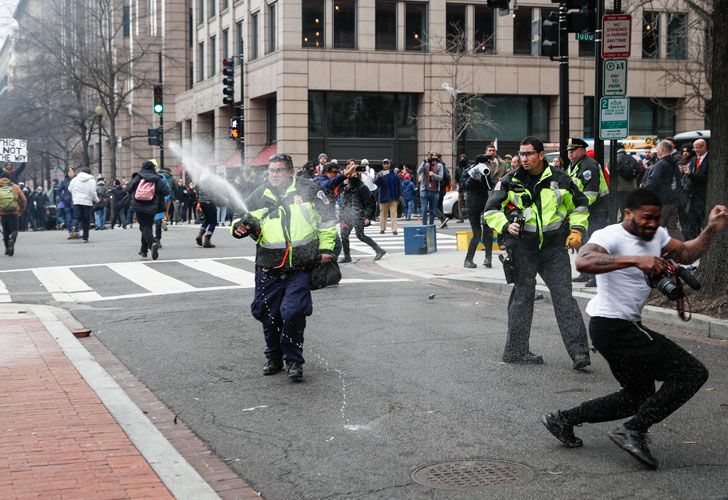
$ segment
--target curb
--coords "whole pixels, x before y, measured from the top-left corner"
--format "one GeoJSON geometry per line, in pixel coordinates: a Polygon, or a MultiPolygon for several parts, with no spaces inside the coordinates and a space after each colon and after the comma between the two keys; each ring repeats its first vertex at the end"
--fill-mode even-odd
{"type": "MultiPolygon", "coordinates": [[[[728,340],[728,320],[722,320],[699,314],[693,314],[690,321],[684,322],[677,317],[674,310],[648,305],[643,309],[642,318],[648,321],[663,325],[678,327],[690,333],[717,340],[728,340]]],[[[441,280],[451,284],[465,286],[471,288],[477,288],[502,295],[509,295],[513,285],[503,282],[488,280],[476,281],[471,279],[449,278],[427,275],[430,279],[441,280]]],[[[594,294],[574,291],[572,294],[583,311],[587,304],[594,294]]],[[[550,291],[543,285],[536,285],[537,292],[542,293],[547,303],[552,303],[550,291]]],[[[422,276],[422,273],[417,273],[416,276],[422,276]]]]}

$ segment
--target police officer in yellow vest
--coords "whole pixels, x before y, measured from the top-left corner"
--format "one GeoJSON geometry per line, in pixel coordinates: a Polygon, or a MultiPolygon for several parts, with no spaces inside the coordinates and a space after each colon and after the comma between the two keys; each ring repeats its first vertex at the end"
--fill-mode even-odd
{"type": "Polygon", "coordinates": [[[513,266],[513,284],[508,307],[508,334],[503,356],[503,362],[522,364],[543,364],[543,358],[530,352],[529,339],[533,315],[536,275],[540,274],[550,291],[560,332],[575,369],[581,370],[590,364],[586,330],[577,302],[572,296],[570,277],[570,263],[567,249],[575,250],[579,248],[588,225],[588,200],[563,170],[549,167],[545,159],[543,142],[534,137],[525,137],[518,151],[523,166],[504,175],[496,185],[485,207],[484,220],[488,226],[506,236],[505,244],[513,266]]]}
{"type": "MultiPolygon", "coordinates": [[[[608,202],[606,196],[609,192],[605,177],[599,164],[592,158],[586,155],[588,144],[581,138],[570,138],[567,147],[567,154],[570,161],[567,172],[577,186],[587,197],[589,201],[589,228],[586,240],[594,231],[606,227],[608,216],[608,202]]],[[[596,281],[594,275],[582,273],[571,281],[578,282],[586,282],[585,286],[590,287],[596,286],[596,281]]]]}
{"type": "Polygon", "coordinates": [[[257,241],[256,251],[255,294],[251,309],[252,315],[263,324],[266,346],[265,353],[267,361],[263,369],[263,375],[273,375],[281,370],[285,360],[289,379],[298,383],[303,377],[303,346],[306,317],[312,315],[312,303],[310,285],[311,270],[321,261],[327,262],[333,259],[336,234],[336,220],[328,220],[333,211],[324,209],[330,202],[324,193],[311,181],[294,175],[292,159],[288,154],[276,154],[269,159],[268,181],[251,193],[246,202],[249,213],[233,222],[230,233],[239,239],[249,235],[257,241]]]}

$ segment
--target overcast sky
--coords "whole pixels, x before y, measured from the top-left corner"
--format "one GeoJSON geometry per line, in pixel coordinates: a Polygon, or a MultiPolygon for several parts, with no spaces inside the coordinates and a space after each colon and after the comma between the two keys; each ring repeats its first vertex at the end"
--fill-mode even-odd
{"type": "Polygon", "coordinates": [[[8,33],[15,24],[14,20],[12,16],[15,8],[19,0],[0,0],[0,45],[1,45],[8,33]]]}

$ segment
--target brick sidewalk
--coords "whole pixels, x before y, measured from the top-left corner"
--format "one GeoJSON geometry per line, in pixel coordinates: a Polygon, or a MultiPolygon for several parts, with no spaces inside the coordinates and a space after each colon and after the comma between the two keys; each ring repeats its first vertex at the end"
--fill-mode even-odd
{"type": "Polygon", "coordinates": [[[146,497],[158,499],[173,497],[97,396],[84,380],[40,321],[28,313],[10,318],[4,315],[0,335],[0,463],[0,489],[3,498],[141,498],[146,497]]]}

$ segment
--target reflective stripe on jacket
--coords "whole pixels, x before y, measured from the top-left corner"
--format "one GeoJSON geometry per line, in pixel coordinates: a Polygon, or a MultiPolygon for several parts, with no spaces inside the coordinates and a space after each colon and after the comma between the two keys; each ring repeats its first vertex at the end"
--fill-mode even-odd
{"type": "Polygon", "coordinates": [[[565,222],[568,218],[570,228],[575,228],[586,231],[588,224],[588,200],[564,170],[549,167],[545,162],[545,168],[532,193],[528,188],[528,173],[523,167],[502,177],[495,187],[485,206],[483,220],[489,227],[503,234],[507,225],[511,222],[509,216],[513,210],[525,218],[524,239],[537,241],[537,247],[541,248],[545,241],[558,237],[560,245],[565,243],[562,239],[565,222]]]}
{"type": "Polygon", "coordinates": [[[609,191],[601,166],[595,160],[587,156],[585,156],[575,164],[569,165],[567,172],[574,181],[577,187],[587,196],[590,206],[594,204],[599,198],[607,195],[609,191]]]}

